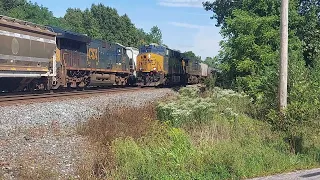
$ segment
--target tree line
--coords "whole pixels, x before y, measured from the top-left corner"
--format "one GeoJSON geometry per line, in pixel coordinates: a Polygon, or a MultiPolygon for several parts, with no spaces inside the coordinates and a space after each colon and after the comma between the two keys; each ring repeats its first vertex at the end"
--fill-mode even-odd
{"type": "MultiPolygon", "coordinates": [[[[68,8],[64,16],[56,18],[50,10],[46,7],[24,0],[0,0],[0,14],[19,19],[43,25],[47,25],[59,27],[68,30],[87,35],[92,38],[104,40],[112,42],[116,42],[126,46],[138,47],[145,44],[156,43],[168,47],[167,45],[163,44],[162,33],[158,26],[153,26],[150,30],[150,32],[146,32],[141,28],[137,28],[131,21],[131,20],[127,14],[119,15],[116,9],[104,5],[100,3],[98,4],[92,4],[91,7],[84,10],[77,8],[68,8]]],[[[201,58],[191,51],[186,51],[185,53],[188,57],[200,60],[201,58]]],[[[205,63],[212,65],[212,59],[214,58],[208,57],[205,63]]]]}
{"type": "Polygon", "coordinates": [[[38,3],[27,2],[27,0],[0,0],[0,14],[19,19],[43,25],[49,25],[59,27],[68,30],[87,35],[92,38],[104,40],[111,42],[116,42],[126,46],[140,47],[140,45],[152,43],[162,44],[162,35],[161,31],[157,26],[153,26],[150,30],[150,32],[146,32],[142,29],[135,26],[131,21],[127,14],[119,15],[116,9],[99,4],[92,4],[91,7],[84,10],[77,8],[68,8],[64,17],[55,17],[52,12],[47,9],[49,8],[36,4],[38,3]]]}
{"type": "Polygon", "coordinates": [[[240,91],[245,90],[253,99],[258,108],[256,115],[270,122],[276,129],[281,130],[287,133],[291,136],[291,143],[295,137],[310,133],[305,131],[305,127],[315,127],[314,134],[318,128],[320,110],[319,106],[320,102],[320,75],[319,62],[320,44],[319,40],[320,20],[319,22],[320,3],[316,0],[291,0],[289,3],[289,55],[288,104],[285,117],[281,117],[277,111],[278,101],[279,62],[280,58],[280,13],[281,1],[277,0],[217,0],[209,2],[204,2],[203,5],[205,10],[214,12],[211,18],[217,21],[216,27],[221,27],[220,33],[224,39],[221,43],[221,49],[216,58],[219,68],[223,70],[220,85],[226,88],[232,88],[240,91]]]}

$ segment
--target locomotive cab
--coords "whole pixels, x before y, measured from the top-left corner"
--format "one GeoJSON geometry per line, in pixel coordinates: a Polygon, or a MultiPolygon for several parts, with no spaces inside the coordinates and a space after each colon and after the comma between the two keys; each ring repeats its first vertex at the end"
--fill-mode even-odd
{"type": "Polygon", "coordinates": [[[156,44],[152,44],[150,45],[146,45],[141,47],[139,51],[140,52],[137,58],[137,64],[136,68],[138,80],[138,84],[144,86],[144,85],[153,86],[157,86],[162,83],[163,83],[164,79],[164,75],[165,71],[164,66],[165,61],[164,63],[166,48],[162,46],[154,45],[156,44]]]}
{"type": "Polygon", "coordinates": [[[155,86],[166,85],[183,84],[185,80],[184,79],[185,73],[183,65],[183,59],[180,52],[175,50],[172,50],[163,46],[155,44],[151,44],[149,45],[145,45],[140,48],[140,52],[137,58],[137,80],[138,80],[137,84],[141,86],[155,86]]]}

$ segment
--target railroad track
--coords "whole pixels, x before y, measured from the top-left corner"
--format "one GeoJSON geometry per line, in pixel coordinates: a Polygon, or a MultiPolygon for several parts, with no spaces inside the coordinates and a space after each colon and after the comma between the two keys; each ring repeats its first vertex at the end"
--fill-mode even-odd
{"type": "Polygon", "coordinates": [[[130,87],[128,88],[119,88],[105,89],[89,90],[79,91],[63,92],[49,93],[33,94],[29,94],[9,95],[4,95],[0,96],[0,106],[2,106],[14,104],[27,103],[40,102],[45,101],[45,102],[49,101],[49,102],[56,99],[67,98],[83,97],[101,94],[108,94],[135,91],[146,90],[155,89],[153,88],[144,88],[142,89],[138,87],[130,87]]]}

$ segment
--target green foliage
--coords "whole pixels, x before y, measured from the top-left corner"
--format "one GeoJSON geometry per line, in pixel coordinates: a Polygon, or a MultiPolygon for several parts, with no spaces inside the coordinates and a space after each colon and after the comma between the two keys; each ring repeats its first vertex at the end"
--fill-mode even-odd
{"type": "Polygon", "coordinates": [[[74,31],[80,33],[85,34],[93,38],[100,39],[112,42],[116,42],[128,46],[138,47],[143,44],[155,43],[162,44],[162,37],[161,30],[156,26],[152,27],[149,33],[144,32],[142,29],[137,29],[126,14],[121,16],[120,16],[115,8],[107,7],[100,3],[98,4],[92,4],[91,8],[83,11],[78,8],[68,8],[64,17],[62,18],[57,18],[53,16],[52,12],[47,9],[46,7],[40,6],[36,3],[28,2],[25,0],[0,0],[0,14],[44,25],[51,25],[74,31]]]}
{"type": "Polygon", "coordinates": [[[212,77],[209,77],[204,79],[204,83],[207,89],[212,90],[215,86],[217,78],[217,75],[215,74],[213,74],[212,77]]]}
{"type": "Polygon", "coordinates": [[[212,120],[214,115],[218,113],[225,113],[231,116],[238,116],[239,112],[240,113],[244,111],[236,105],[242,106],[249,103],[249,99],[243,98],[248,96],[236,93],[232,90],[228,91],[225,91],[219,88],[214,88],[210,94],[208,94],[206,98],[198,98],[200,91],[196,86],[192,88],[184,88],[180,89],[180,93],[177,101],[170,102],[160,103],[157,108],[158,115],[158,119],[162,121],[169,121],[170,124],[176,127],[186,123],[204,123],[212,120]]]}
{"type": "Polygon", "coordinates": [[[317,66],[319,57],[320,44],[317,40],[319,28],[319,19],[318,15],[320,8],[319,4],[315,1],[295,0],[289,2],[289,70],[288,93],[288,106],[286,110],[286,116],[282,117],[278,111],[278,79],[280,40],[280,1],[270,0],[242,0],[238,1],[226,0],[216,0],[212,2],[205,2],[204,6],[207,11],[213,11],[214,17],[217,21],[217,26],[221,26],[221,34],[225,39],[221,44],[221,49],[220,53],[216,58],[221,62],[219,66],[223,71],[222,78],[224,82],[218,84],[222,86],[239,90],[243,90],[253,98],[256,106],[257,110],[252,113],[256,118],[267,120],[273,125],[273,129],[283,131],[291,141],[292,152],[295,152],[293,141],[294,137],[310,137],[307,132],[303,132],[304,128],[311,125],[319,128],[318,108],[315,106],[320,100],[318,84],[319,78],[314,78],[318,72],[317,66]]]}
{"type": "Polygon", "coordinates": [[[272,132],[269,124],[249,118],[245,113],[249,110],[251,102],[246,95],[229,90],[223,90],[217,87],[213,91],[202,94],[196,88],[183,88],[179,93],[178,100],[159,104],[157,109],[160,120],[164,120],[169,123],[158,124],[145,137],[135,140],[131,137],[114,140],[111,147],[114,156],[115,166],[112,179],[125,177],[131,179],[241,179],[248,178],[304,168],[309,168],[318,165],[319,154],[317,154],[320,143],[313,140],[314,144],[309,146],[310,149],[302,154],[297,155],[291,154],[288,146],[282,139],[284,135],[272,132]],[[207,108],[199,108],[205,103],[207,108]],[[198,112],[194,112],[196,108],[198,112]]]}
{"type": "Polygon", "coordinates": [[[144,179],[147,178],[158,179],[179,178],[179,174],[175,172],[181,172],[188,173],[188,165],[192,159],[192,155],[195,154],[195,150],[191,147],[191,143],[185,134],[181,129],[167,128],[162,127],[160,131],[154,131],[152,137],[140,140],[136,142],[132,138],[120,139],[113,142],[113,151],[117,160],[117,166],[119,167],[116,174],[125,177],[144,179]]]}
{"type": "Polygon", "coordinates": [[[184,52],[182,56],[186,58],[188,58],[194,60],[201,60],[201,57],[196,55],[194,52],[190,51],[185,51],[187,52],[184,52]]]}
{"type": "Polygon", "coordinates": [[[98,5],[93,4],[90,9],[86,9],[84,12],[78,9],[68,9],[64,17],[67,22],[72,28],[72,30],[78,32],[86,34],[94,38],[101,39],[112,42],[117,42],[126,46],[133,46],[137,47],[143,44],[155,42],[156,43],[162,43],[162,37],[161,30],[156,26],[152,28],[150,33],[146,33],[141,29],[137,29],[126,14],[120,16],[115,8],[108,7],[104,6],[104,5],[100,3],[98,5]]]}
{"type": "Polygon", "coordinates": [[[214,68],[219,69],[219,67],[220,63],[218,58],[216,57],[211,58],[213,57],[206,57],[205,61],[203,62],[206,64],[210,67],[214,68]]]}
{"type": "Polygon", "coordinates": [[[150,33],[148,35],[150,39],[150,41],[154,42],[152,43],[160,44],[161,46],[162,42],[162,34],[160,29],[156,26],[154,26],[153,28],[152,26],[150,33]]]}

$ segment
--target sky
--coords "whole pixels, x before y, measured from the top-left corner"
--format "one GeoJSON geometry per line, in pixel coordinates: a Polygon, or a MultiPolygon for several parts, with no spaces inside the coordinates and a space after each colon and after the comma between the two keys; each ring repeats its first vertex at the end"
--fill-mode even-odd
{"type": "Polygon", "coordinates": [[[222,39],[221,35],[219,34],[220,28],[215,27],[216,20],[210,19],[212,12],[204,10],[202,6],[202,0],[57,0],[53,1],[45,0],[31,0],[31,2],[35,2],[48,8],[57,17],[63,17],[67,8],[79,8],[83,10],[92,6],[90,5],[101,3],[107,6],[115,8],[120,15],[127,14],[136,27],[142,28],[147,32],[149,32],[152,26],[157,25],[161,30],[163,39],[163,43],[169,46],[169,48],[180,50],[182,52],[191,50],[192,51],[203,59],[217,55],[220,48],[219,43],[222,39]]]}

